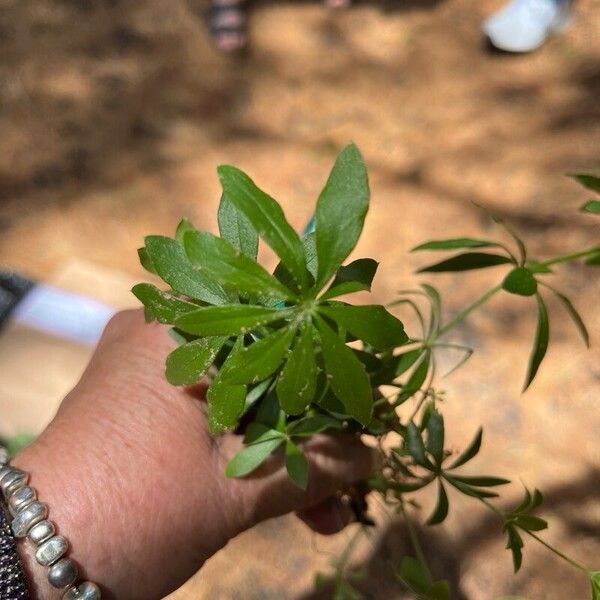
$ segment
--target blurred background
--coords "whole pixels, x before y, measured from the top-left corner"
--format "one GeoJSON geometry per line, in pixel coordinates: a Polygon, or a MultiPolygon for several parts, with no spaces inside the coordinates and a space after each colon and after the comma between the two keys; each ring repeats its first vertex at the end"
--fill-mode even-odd
{"type": "MultiPolygon", "coordinates": [[[[0,0],[0,254],[5,300],[13,312],[0,332],[0,439],[21,441],[41,430],[85,366],[100,328],[114,309],[136,306],[130,286],[151,277],[139,267],[136,251],[148,233],[172,234],[181,216],[189,216],[197,227],[215,231],[219,189],[214,167],[221,163],[236,164],[282,203],[294,226],[304,226],[337,152],[351,139],[361,147],[371,174],[372,206],[356,256],[372,256],[382,263],[374,287],[374,302],[392,301],[397,291],[427,280],[440,286],[449,316],[482,293],[499,276],[485,272],[461,277],[412,274],[427,258],[407,254],[411,247],[430,238],[502,235],[472,202],[487,206],[521,232],[538,258],[588,247],[598,242],[598,221],[577,211],[589,194],[564,174],[600,167],[600,0],[578,0],[568,28],[531,54],[492,53],[482,39],[482,22],[503,5],[497,0],[365,0],[345,10],[332,10],[317,2],[260,0],[249,7],[249,46],[242,55],[217,51],[208,31],[205,3],[188,0],[0,0]]],[[[600,570],[600,365],[599,280],[578,264],[558,268],[557,288],[569,290],[590,329],[593,350],[587,351],[560,306],[550,300],[553,324],[549,354],[532,388],[522,397],[520,391],[536,319],[532,298],[498,297],[457,332],[457,339],[478,350],[466,367],[445,381],[447,431],[454,447],[463,449],[481,423],[486,437],[474,470],[504,476],[519,472],[525,485],[541,487],[548,498],[541,514],[551,522],[546,538],[577,559],[600,570]]],[[[587,598],[587,581],[539,546],[527,545],[523,569],[516,577],[497,524],[464,497],[451,497],[454,508],[445,524],[421,532],[436,575],[448,578],[463,599],[482,600],[504,597],[573,600],[587,598]]],[[[239,537],[209,562],[173,599],[315,600],[329,596],[313,587],[315,572],[326,570],[353,532],[320,539],[291,517],[268,522],[239,537]]],[[[376,532],[360,544],[352,564],[367,567],[367,576],[356,586],[369,599],[405,598],[388,565],[407,551],[406,531],[381,514],[376,532]]],[[[508,506],[522,494],[518,482],[505,491],[508,506]]],[[[435,502],[424,493],[424,512],[435,502]]]]}

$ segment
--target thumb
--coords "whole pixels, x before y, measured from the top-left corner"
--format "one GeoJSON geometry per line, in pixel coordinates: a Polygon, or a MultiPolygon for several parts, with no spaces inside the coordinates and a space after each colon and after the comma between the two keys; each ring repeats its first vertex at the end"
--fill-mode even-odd
{"type": "MultiPolygon", "coordinates": [[[[283,463],[283,451],[279,451],[249,476],[243,479],[230,480],[232,498],[236,498],[235,505],[241,518],[240,529],[246,529],[263,520],[294,511],[298,511],[317,506],[343,488],[368,478],[378,465],[378,453],[363,444],[358,437],[349,435],[316,435],[301,445],[310,464],[307,490],[300,489],[290,478],[283,463]]],[[[225,453],[231,456],[231,443],[225,453]]]]}

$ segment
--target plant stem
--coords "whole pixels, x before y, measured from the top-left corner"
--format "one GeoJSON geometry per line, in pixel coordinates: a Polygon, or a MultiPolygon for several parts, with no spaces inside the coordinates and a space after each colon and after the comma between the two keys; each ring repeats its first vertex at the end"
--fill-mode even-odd
{"type": "Polygon", "coordinates": [[[403,503],[400,505],[402,514],[406,523],[411,543],[419,561],[424,565],[427,566],[426,560],[414,526],[406,511],[403,503]]]}
{"type": "Polygon", "coordinates": [[[566,255],[561,256],[541,262],[540,264],[546,266],[574,260],[599,252],[600,252],[600,246],[596,246],[589,249],[574,253],[566,255]]]}
{"type": "MultiPolygon", "coordinates": [[[[519,528],[537,541],[557,556],[573,566],[587,575],[588,575],[592,572],[548,543],[531,531],[525,529],[519,528]]],[[[486,499],[484,498],[479,498],[485,505],[493,511],[506,523],[506,517],[504,513],[486,499]]]]}
{"type": "Polygon", "coordinates": [[[527,534],[533,538],[557,556],[561,558],[574,567],[589,576],[590,570],[586,568],[552,546],[534,533],[528,530],[524,530],[527,534]]]}
{"type": "Polygon", "coordinates": [[[460,323],[473,311],[482,305],[501,289],[501,285],[498,285],[487,292],[457,315],[443,327],[438,332],[434,340],[430,340],[430,344],[434,342],[440,337],[455,327],[460,323]]]}

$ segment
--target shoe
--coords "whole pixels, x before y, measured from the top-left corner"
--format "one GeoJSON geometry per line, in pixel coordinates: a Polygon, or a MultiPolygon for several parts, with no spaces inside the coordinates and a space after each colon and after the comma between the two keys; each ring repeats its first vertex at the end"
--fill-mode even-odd
{"type": "Polygon", "coordinates": [[[509,52],[522,53],[530,52],[540,47],[552,33],[562,31],[568,23],[570,14],[569,0],[512,0],[509,4],[488,18],[483,25],[483,30],[492,45],[498,49],[509,52]]]}

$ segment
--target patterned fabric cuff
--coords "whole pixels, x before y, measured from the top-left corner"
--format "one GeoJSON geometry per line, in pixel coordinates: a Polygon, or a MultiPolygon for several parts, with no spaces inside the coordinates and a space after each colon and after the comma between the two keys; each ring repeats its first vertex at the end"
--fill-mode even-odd
{"type": "Polygon", "coordinates": [[[0,499],[0,600],[32,600],[28,587],[22,564],[17,551],[16,542],[10,527],[6,507],[0,499]]]}

